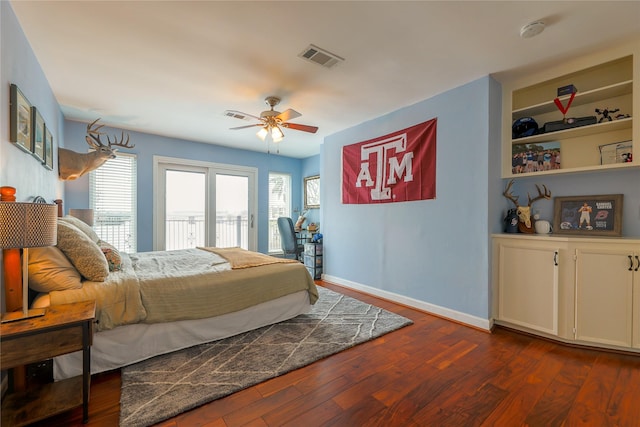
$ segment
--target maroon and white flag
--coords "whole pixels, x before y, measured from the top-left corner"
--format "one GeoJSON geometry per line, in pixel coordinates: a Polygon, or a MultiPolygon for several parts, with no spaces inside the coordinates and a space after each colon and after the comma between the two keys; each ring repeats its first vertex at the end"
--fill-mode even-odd
{"type": "Polygon", "coordinates": [[[347,204],[387,203],[432,199],[436,196],[436,140],[437,118],[388,135],[343,147],[342,158],[342,203],[347,204]]]}

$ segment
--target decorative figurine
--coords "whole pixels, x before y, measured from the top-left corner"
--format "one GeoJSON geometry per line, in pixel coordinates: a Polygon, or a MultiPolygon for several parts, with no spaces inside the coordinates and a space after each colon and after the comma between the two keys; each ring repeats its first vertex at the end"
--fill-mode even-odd
{"type": "Polygon", "coordinates": [[[595,111],[598,115],[601,115],[600,120],[599,118],[598,123],[602,123],[604,121],[611,121],[613,120],[611,116],[609,115],[619,111],[619,109],[607,109],[609,108],[600,109],[596,108],[595,111]]]}

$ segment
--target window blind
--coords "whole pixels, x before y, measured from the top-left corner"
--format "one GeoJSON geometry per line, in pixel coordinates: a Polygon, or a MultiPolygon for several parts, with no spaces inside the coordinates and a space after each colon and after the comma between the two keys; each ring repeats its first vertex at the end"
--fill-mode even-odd
{"type": "Polygon", "coordinates": [[[281,251],[281,246],[280,237],[277,224],[277,219],[282,216],[287,217],[291,217],[291,176],[288,174],[269,172],[269,252],[274,252],[281,251]]]}
{"type": "Polygon", "coordinates": [[[101,239],[115,246],[118,250],[130,253],[137,251],[137,159],[136,155],[127,153],[118,153],[117,157],[108,161],[99,168],[90,173],[90,206],[94,211],[94,229],[101,239]]]}

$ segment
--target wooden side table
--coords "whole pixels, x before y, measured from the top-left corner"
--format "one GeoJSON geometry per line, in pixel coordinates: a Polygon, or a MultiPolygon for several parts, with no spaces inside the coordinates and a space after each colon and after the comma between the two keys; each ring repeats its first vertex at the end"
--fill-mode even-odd
{"type": "Polygon", "coordinates": [[[50,306],[44,316],[7,323],[0,325],[0,366],[2,370],[48,359],[79,350],[83,350],[83,375],[68,379],[43,385],[38,388],[9,393],[3,398],[1,420],[3,426],[20,426],[32,423],[80,405],[83,405],[83,423],[88,422],[88,410],[90,379],[90,349],[93,333],[93,323],[95,316],[95,301],[87,301],[78,303],[50,306]]]}

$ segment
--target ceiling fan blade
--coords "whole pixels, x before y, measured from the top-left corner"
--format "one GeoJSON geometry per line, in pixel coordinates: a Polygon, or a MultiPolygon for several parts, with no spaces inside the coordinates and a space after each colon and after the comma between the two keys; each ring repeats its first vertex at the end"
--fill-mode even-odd
{"type": "Polygon", "coordinates": [[[316,133],[318,129],[318,127],[299,124],[291,123],[283,123],[282,126],[291,129],[307,132],[312,133],[316,133]]]}
{"type": "Polygon", "coordinates": [[[255,119],[257,120],[261,120],[261,118],[254,115],[253,115],[235,110],[226,110],[224,113],[225,116],[230,117],[236,118],[244,120],[249,120],[249,118],[255,119]]]}
{"type": "Polygon", "coordinates": [[[286,122],[290,120],[301,116],[302,115],[298,112],[292,109],[288,109],[276,116],[276,119],[280,119],[282,122],[286,122]]]}
{"type": "Polygon", "coordinates": [[[264,126],[264,123],[256,123],[258,124],[247,125],[238,127],[228,128],[231,130],[235,130],[242,129],[259,126],[264,126]]]}

